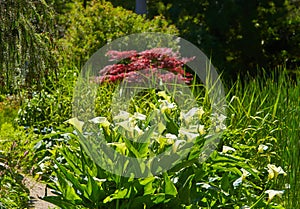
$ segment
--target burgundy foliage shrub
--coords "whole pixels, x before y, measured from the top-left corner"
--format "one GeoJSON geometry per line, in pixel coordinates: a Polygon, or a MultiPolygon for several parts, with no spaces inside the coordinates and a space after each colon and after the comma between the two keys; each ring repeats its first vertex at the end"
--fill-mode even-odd
{"type": "Polygon", "coordinates": [[[162,79],[163,82],[174,81],[174,79],[178,79],[183,81],[187,84],[190,84],[193,79],[193,75],[185,71],[185,64],[188,62],[193,60],[195,58],[180,58],[180,54],[173,52],[171,48],[152,48],[154,49],[147,50],[140,52],[134,50],[130,51],[110,51],[105,55],[109,57],[109,61],[117,61],[116,64],[109,65],[104,68],[100,70],[99,75],[96,79],[97,83],[109,82],[113,82],[122,81],[125,77],[128,82],[137,82],[139,72],[148,77],[155,74],[157,76],[162,79]]]}

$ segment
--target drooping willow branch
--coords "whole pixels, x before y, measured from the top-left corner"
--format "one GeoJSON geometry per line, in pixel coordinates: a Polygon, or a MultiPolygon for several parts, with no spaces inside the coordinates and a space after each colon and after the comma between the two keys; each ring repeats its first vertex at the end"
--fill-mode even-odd
{"type": "Polygon", "coordinates": [[[47,75],[49,71],[55,69],[55,61],[52,54],[51,49],[53,45],[52,37],[55,35],[53,11],[51,9],[43,0],[29,1],[31,0],[11,0],[7,1],[0,1],[0,93],[12,93],[21,88],[34,88],[39,87],[42,81],[47,75]]]}

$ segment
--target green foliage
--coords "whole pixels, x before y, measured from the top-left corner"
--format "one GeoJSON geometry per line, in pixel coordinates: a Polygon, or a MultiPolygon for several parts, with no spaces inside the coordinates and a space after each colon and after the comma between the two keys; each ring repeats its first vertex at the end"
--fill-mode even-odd
{"type": "Polygon", "coordinates": [[[53,12],[44,1],[40,0],[34,2],[30,1],[17,0],[15,1],[0,1],[0,29],[0,43],[0,93],[15,93],[24,88],[35,89],[40,86],[41,82],[45,79],[49,72],[55,69],[55,63],[50,49],[51,49],[53,43],[52,39],[55,35],[55,31],[52,30],[54,24],[52,18],[53,12]]]}
{"type": "MultiPolygon", "coordinates": [[[[58,196],[54,197],[49,196],[44,199],[62,208],[190,208],[248,208],[280,208],[295,208],[299,202],[299,178],[298,143],[299,122],[297,118],[299,111],[299,89],[285,74],[271,78],[265,77],[261,80],[254,79],[244,82],[238,81],[228,93],[228,127],[222,138],[220,146],[206,162],[198,162],[200,142],[192,151],[190,157],[181,162],[167,172],[149,178],[135,178],[121,177],[107,172],[92,160],[80,143],[80,132],[68,127],[57,127],[44,135],[26,134],[19,131],[10,124],[2,125],[1,134],[1,157],[2,167],[21,168],[48,181],[51,175],[49,186],[56,191],[58,196]],[[26,151],[29,151],[25,158],[23,156],[26,151]]],[[[20,182],[21,176],[11,170],[3,169],[4,175],[0,176],[0,180],[11,183],[2,185],[14,185],[10,187],[1,187],[0,193],[6,194],[9,190],[11,195],[1,199],[2,205],[9,204],[19,207],[23,204],[19,198],[28,198],[26,191],[20,182]]],[[[144,147],[118,136],[113,129],[105,135],[116,151],[135,157],[149,155],[149,150],[144,147]]],[[[151,91],[134,98],[131,105],[130,113],[139,112],[148,115],[153,107],[149,102],[159,102],[155,95],[159,92],[151,91]]],[[[169,146],[165,140],[155,141],[156,151],[166,150],[169,146]]],[[[100,89],[98,95],[105,94],[113,87],[107,85],[100,89]]],[[[166,117],[169,121],[174,120],[178,121],[178,117],[166,117]]],[[[168,95],[161,94],[160,99],[168,99],[168,95]]],[[[105,108],[109,106],[98,105],[98,109],[105,108]]],[[[140,128],[145,127],[139,123],[140,128]]],[[[160,109],[160,104],[155,106],[160,109]]],[[[87,127],[82,125],[83,130],[87,127]]]]}
{"type": "Polygon", "coordinates": [[[68,119],[71,115],[73,87],[76,80],[79,71],[75,68],[66,67],[60,69],[56,74],[52,74],[48,76],[48,82],[44,84],[45,88],[40,91],[36,91],[28,95],[26,91],[24,94],[27,98],[24,98],[20,107],[18,114],[17,121],[19,125],[26,126],[33,126],[41,129],[45,127],[49,128],[54,126],[58,126],[68,119]]]}
{"type": "Polygon", "coordinates": [[[252,78],[243,82],[239,80],[230,91],[228,102],[229,108],[230,124],[229,128],[235,130],[229,132],[229,135],[225,135],[224,142],[232,146],[238,150],[244,149],[248,149],[247,156],[243,156],[259,168],[268,162],[272,161],[277,164],[281,165],[288,175],[276,182],[275,187],[285,190],[285,195],[284,206],[287,208],[294,208],[298,207],[300,194],[298,190],[300,183],[298,176],[300,171],[299,161],[295,154],[299,152],[299,141],[297,137],[299,134],[299,93],[300,91],[297,83],[299,83],[299,75],[294,80],[289,77],[287,72],[282,69],[277,69],[271,77],[266,75],[258,79],[252,78]],[[263,155],[265,159],[257,158],[263,155]],[[266,152],[261,148],[266,148],[266,152]]]}
{"type": "MultiPolygon", "coordinates": [[[[52,157],[55,164],[51,178],[53,182],[48,185],[55,190],[58,196],[46,197],[44,199],[62,208],[243,208],[274,208],[283,208],[281,196],[283,188],[276,184],[286,173],[274,164],[280,159],[277,150],[277,139],[273,135],[277,130],[277,124],[268,115],[263,118],[251,116],[253,109],[243,107],[247,104],[246,99],[241,103],[235,103],[238,99],[230,101],[230,111],[236,112],[237,118],[248,114],[244,110],[250,109],[246,123],[242,124],[243,118],[239,118],[240,123],[236,124],[232,120],[229,128],[224,135],[221,146],[215,151],[207,161],[203,162],[199,161],[202,144],[202,136],[200,135],[192,149],[190,155],[166,172],[145,178],[124,177],[112,174],[100,167],[97,162],[116,168],[117,156],[112,156],[104,162],[91,153],[97,148],[97,154],[101,156],[101,140],[97,140],[98,136],[87,133],[102,133],[107,142],[117,152],[136,158],[141,158],[157,154],[174,148],[178,154],[183,147],[177,146],[168,140],[166,133],[174,133],[173,129],[178,128],[178,117],[171,117],[173,110],[164,109],[157,98],[153,98],[157,92],[153,91],[148,94],[142,94],[140,100],[137,96],[132,103],[132,118],[128,120],[133,122],[134,112],[144,111],[148,117],[152,110],[144,110],[146,106],[153,108],[161,108],[162,114],[170,125],[166,125],[163,137],[158,136],[154,139],[146,140],[146,145],[128,140],[121,127],[116,128],[113,124],[99,117],[93,120],[98,126],[91,126],[99,131],[94,132],[91,128],[90,123],[84,123],[74,119],[68,121],[76,127],[75,132],[65,132],[71,139],[65,145],[61,144],[52,157]],[[86,141],[96,141],[90,148],[86,141]],[[116,130],[122,131],[122,135],[118,134],[116,130]],[[267,150],[260,144],[268,146],[267,150]],[[274,196],[267,195],[273,192],[274,196]],[[96,121],[101,121],[99,125],[96,121]],[[134,105],[136,101],[138,105],[134,105]]],[[[145,131],[149,120],[136,122],[140,130],[145,131]]],[[[147,171],[147,166],[141,163],[137,169],[147,171]]],[[[124,162],[124,171],[131,168],[124,162]]],[[[254,96],[250,101],[255,104],[254,96]]],[[[166,94],[164,99],[168,99],[166,94]]]]}
{"type": "Polygon", "coordinates": [[[66,32],[65,37],[59,41],[67,55],[67,61],[75,63],[78,68],[82,67],[92,54],[107,43],[117,38],[134,33],[149,32],[158,32],[176,34],[177,32],[174,26],[170,25],[161,17],[157,17],[152,20],[147,20],[143,17],[132,12],[119,7],[114,8],[111,3],[102,1],[90,1],[86,9],[82,7],[82,2],[75,2],[72,6],[72,8],[69,13],[63,15],[68,15],[69,26],[70,26],[66,32]]]}
{"type": "MultiPolygon", "coordinates": [[[[59,152],[63,157],[63,161],[56,161],[56,168],[53,173],[53,182],[48,185],[56,191],[58,196],[48,196],[43,199],[63,208],[171,208],[217,208],[221,207],[240,208],[246,205],[262,208],[273,208],[272,203],[266,201],[266,196],[265,191],[271,187],[272,183],[272,179],[268,179],[268,173],[265,172],[266,167],[259,170],[246,159],[228,151],[219,152],[215,151],[211,157],[207,162],[201,163],[197,161],[185,161],[179,164],[177,168],[172,169],[168,172],[157,176],[140,179],[122,177],[111,174],[104,170],[92,161],[77,145],[75,146],[69,143],[61,148],[59,152]]],[[[68,134],[71,136],[77,138],[74,134],[68,134]]],[[[260,155],[262,160],[264,155],[260,155]]],[[[280,199],[273,198],[277,201],[280,199]]]]}
{"type": "Polygon", "coordinates": [[[15,119],[16,119],[19,106],[19,102],[18,99],[13,96],[0,95],[0,126],[6,122],[9,123],[15,123],[15,119]]]}
{"type": "Polygon", "coordinates": [[[0,176],[0,208],[2,209],[17,208],[25,208],[28,206],[29,196],[29,192],[27,188],[22,184],[23,176],[18,173],[15,169],[10,167],[6,165],[7,161],[7,160],[5,156],[4,157],[2,152],[0,152],[0,169],[1,167],[0,176]]]}
{"type": "Polygon", "coordinates": [[[64,38],[57,40],[58,49],[63,49],[63,51],[54,51],[58,58],[59,69],[48,73],[47,79],[41,83],[46,87],[38,91],[29,92],[29,96],[25,90],[22,93],[24,100],[21,106],[18,116],[18,123],[25,126],[48,127],[58,125],[71,117],[72,98],[74,83],[78,74],[78,70],[89,59],[92,54],[108,42],[116,38],[133,33],[146,32],[163,32],[176,33],[177,31],[173,26],[169,26],[162,17],[158,17],[150,21],[141,16],[135,14],[120,8],[113,8],[110,3],[92,1],[85,10],[82,6],[82,2],[77,2],[73,3],[69,2],[67,8],[62,9],[65,13],[60,15],[65,16],[67,12],[68,20],[68,28],[64,38]]]}
{"type": "Polygon", "coordinates": [[[25,130],[21,127],[16,128],[10,123],[5,123],[1,125],[0,132],[0,146],[2,151],[5,152],[8,162],[8,166],[13,167],[11,168],[19,169],[19,171],[23,171],[29,173],[36,162],[34,159],[34,151],[32,148],[38,141],[39,138],[37,134],[35,134],[33,130],[29,129],[25,130]]]}
{"type": "MultiPolygon", "coordinates": [[[[148,2],[148,18],[160,14],[164,15],[169,22],[175,24],[179,31],[181,37],[190,41],[204,51],[207,55],[211,56],[213,64],[223,72],[227,79],[233,79],[234,75],[250,73],[254,76],[262,67],[271,72],[274,67],[286,64],[287,68],[292,70],[299,65],[300,43],[299,33],[300,25],[300,12],[299,1],[280,0],[278,1],[244,1],[238,0],[222,1],[204,0],[206,1],[191,0],[187,3],[183,1],[165,0],[154,0],[148,2]]],[[[114,5],[123,6],[128,9],[134,9],[134,1],[126,2],[128,1],[110,0],[114,5]]]]}
{"type": "Polygon", "coordinates": [[[23,161],[29,153],[30,141],[25,142],[26,138],[25,134],[21,131],[14,128],[11,124],[5,123],[1,125],[0,132],[0,190],[0,208],[25,208],[28,206],[29,196],[29,190],[24,186],[22,181],[23,177],[18,171],[22,165],[26,165],[26,162],[23,161]]]}

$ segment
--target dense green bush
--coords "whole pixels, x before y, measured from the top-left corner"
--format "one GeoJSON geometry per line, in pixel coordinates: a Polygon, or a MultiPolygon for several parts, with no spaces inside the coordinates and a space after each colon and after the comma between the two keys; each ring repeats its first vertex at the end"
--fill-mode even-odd
{"type": "Polygon", "coordinates": [[[19,125],[26,126],[33,126],[36,128],[42,129],[45,127],[49,128],[50,127],[57,126],[67,120],[71,116],[73,87],[77,77],[78,71],[75,67],[71,68],[67,67],[60,69],[55,75],[54,73],[48,77],[48,82],[43,84],[46,86],[41,91],[35,91],[29,94],[25,90],[23,100],[19,110],[18,115],[16,120],[19,125]]]}
{"type": "MultiPolygon", "coordinates": [[[[270,132],[276,132],[277,125],[274,119],[249,111],[253,116],[245,114],[246,124],[242,124],[243,119],[237,118],[241,124],[236,125],[234,120],[229,124],[229,128],[224,135],[222,146],[215,150],[206,162],[200,161],[202,143],[205,136],[206,128],[203,134],[199,133],[189,155],[169,170],[146,178],[135,178],[134,173],[130,178],[113,174],[99,166],[99,162],[117,169],[119,157],[113,154],[106,156],[106,161],[101,160],[103,140],[117,152],[126,156],[137,158],[147,158],[163,151],[178,155],[182,150],[184,145],[188,144],[188,140],[184,140],[186,144],[180,145],[168,139],[168,134],[175,135],[174,129],[179,129],[177,117],[170,117],[177,109],[168,104],[166,108],[162,104],[169,99],[170,95],[165,95],[164,102],[160,101],[162,93],[158,92],[159,99],[150,98],[140,105],[136,97],[133,103],[138,103],[137,108],[147,103],[153,108],[157,108],[167,121],[164,132],[160,135],[147,135],[144,143],[137,143],[130,140],[127,135],[122,132],[122,127],[126,121],[134,122],[136,120],[138,128],[133,125],[130,131],[134,136],[135,130],[143,131],[150,130],[155,133],[149,124],[151,124],[151,111],[145,113],[148,119],[137,119],[136,112],[142,118],[142,110],[136,109],[135,113],[130,114],[117,123],[109,122],[102,117],[95,118],[89,122],[84,123],[74,119],[68,121],[75,125],[75,131],[66,130],[64,135],[70,137],[65,145],[49,153],[54,153],[51,157],[55,165],[52,174],[52,182],[48,185],[56,191],[57,196],[50,196],[43,199],[63,208],[182,208],[261,208],[268,209],[283,208],[281,197],[284,192],[280,186],[274,186],[275,182],[281,179],[286,173],[281,167],[274,164],[278,158],[276,138],[270,132]],[[102,135],[102,139],[96,138],[102,135]]],[[[132,168],[129,162],[125,161],[121,171],[125,173],[130,170],[145,172],[155,172],[161,168],[152,164],[140,164],[136,167],[132,168]]],[[[235,112],[237,117],[243,117],[245,112],[241,112],[246,106],[235,96],[230,103],[230,111],[235,112]]],[[[199,116],[196,111],[191,120],[199,121],[203,115],[199,116]]],[[[174,159],[168,159],[171,164],[174,159]]],[[[265,114],[258,108],[261,114],[265,114]]],[[[220,115],[218,120],[222,120],[220,115]]]]}
{"type": "Polygon", "coordinates": [[[5,123],[15,123],[15,119],[16,119],[19,106],[19,100],[14,96],[0,95],[0,126],[5,123]]]}
{"type": "Polygon", "coordinates": [[[62,46],[64,51],[67,55],[66,59],[70,62],[74,62],[79,67],[83,66],[85,62],[89,59],[92,54],[107,43],[117,38],[134,33],[149,32],[163,32],[173,34],[175,34],[179,31],[173,26],[168,24],[164,18],[160,16],[148,21],[145,17],[119,7],[114,8],[110,2],[98,1],[90,1],[86,9],[82,7],[82,2],[74,3],[69,13],[63,15],[68,15],[69,19],[68,23],[69,27],[64,38],[59,41],[62,46]]]}
{"type": "Polygon", "coordinates": [[[71,117],[71,103],[74,84],[78,71],[90,57],[90,56],[105,44],[119,37],[133,33],[148,32],[158,32],[177,33],[177,29],[173,26],[168,24],[163,17],[157,17],[152,20],[147,20],[143,17],[121,8],[115,8],[108,2],[91,1],[85,10],[82,5],[82,2],[69,3],[65,13],[60,16],[68,16],[67,29],[65,36],[57,41],[57,49],[55,52],[57,56],[57,61],[59,65],[59,69],[48,75],[47,80],[43,84],[47,86],[45,89],[31,93],[31,96],[27,97],[21,107],[19,114],[18,121],[20,125],[45,127],[46,126],[57,125],[71,117]]]}

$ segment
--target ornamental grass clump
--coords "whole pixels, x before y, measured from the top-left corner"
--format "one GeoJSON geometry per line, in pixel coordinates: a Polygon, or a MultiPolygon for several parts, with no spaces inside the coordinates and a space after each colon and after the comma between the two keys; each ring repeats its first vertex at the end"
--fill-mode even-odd
{"type": "Polygon", "coordinates": [[[109,65],[100,70],[99,75],[95,80],[99,83],[110,82],[114,83],[118,81],[122,81],[125,77],[128,82],[138,82],[139,78],[138,77],[139,72],[143,72],[143,76],[148,77],[154,74],[160,79],[164,82],[168,83],[175,80],[180,80],[189,85],[193,79],[193,75],[185,70],[185,64],[190,61],[194,60],[194,57],[190,58],[181,58],[179,53],[175,52],[170,48],[155,48],[139,52],[134,50],[128,51],[116,51],[114,50],[110,51],[105,55],[109,57],[109,61],[117,61],[116,64],[109,65]]]}

